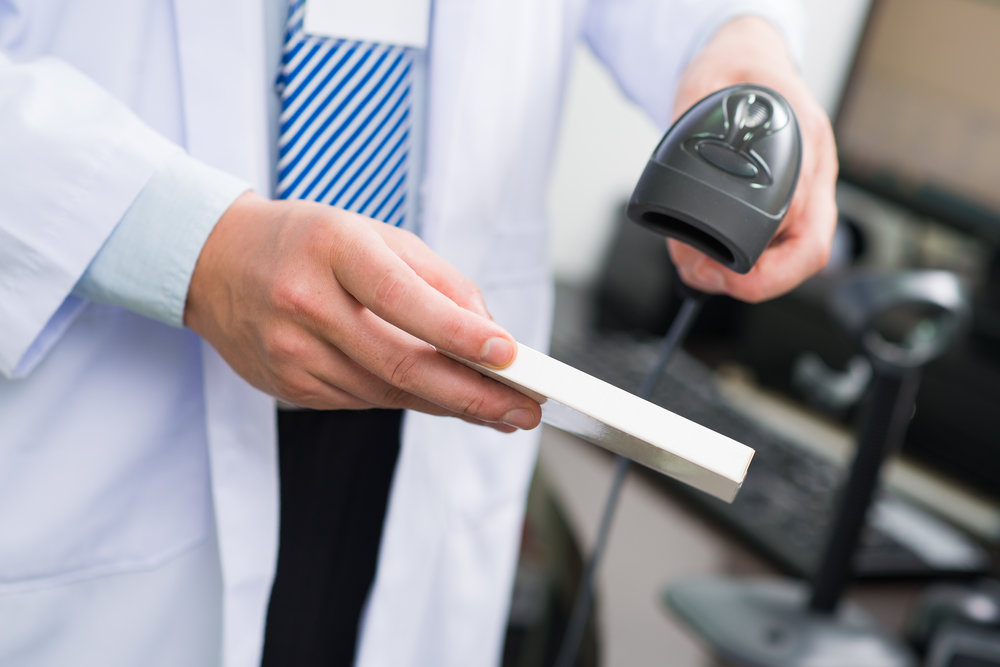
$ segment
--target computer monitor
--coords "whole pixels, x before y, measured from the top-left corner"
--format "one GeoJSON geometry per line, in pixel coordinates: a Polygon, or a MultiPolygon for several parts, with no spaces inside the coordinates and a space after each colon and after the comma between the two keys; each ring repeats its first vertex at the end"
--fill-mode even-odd
{"type": "Polygon", "coordinates": [[[964,234],[988,259],[980,270],[974,306],[975,331],[948,357],[927,370],[904,452],[1000,500],[1000,359],[1000,89],[1000,0],[873,0],[834,121],[841,167],[841,180],[911,211],[924,225],[929,221],[964,234]]]}
{"type": "Polygon", "coordinates": [[[1000,245],[1000,3],[995,0],[873,0],[835,121],[843,180],[897,202],[914,211],[963,230],[992,245],[1000,245]]]}

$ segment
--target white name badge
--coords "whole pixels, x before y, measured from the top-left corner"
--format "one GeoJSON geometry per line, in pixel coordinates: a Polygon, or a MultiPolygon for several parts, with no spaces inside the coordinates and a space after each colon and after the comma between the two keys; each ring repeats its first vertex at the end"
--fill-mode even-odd
{"type": "Polygon", "coordinates": [[[427,46],[431,0],[311,0],[306,3],[303,28],[306,33],[331,37],[360,40],[421,48],[427,46]]]}

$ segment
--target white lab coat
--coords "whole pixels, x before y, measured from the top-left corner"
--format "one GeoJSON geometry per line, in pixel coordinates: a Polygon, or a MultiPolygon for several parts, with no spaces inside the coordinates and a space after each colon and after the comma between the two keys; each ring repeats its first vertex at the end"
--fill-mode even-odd
{"type": "MultiPolygon", "coordinates": [[[[248,387],[197,337],[113,307],[77,300],[69,292],[125,210],[174,145],[269,192],[272,135],[266,112],[275,64],[264,61],[266,3],[186,0],[0,0],[0,54],[0,91],[0,629],[0,662],[14,664],[211,665],[220,649],[225,665],[256,665],[276,550],[277,499],[272,400],[248,387]]],[[[423,236],[431,246],[481,286],[494,317],[528,345],[545,347],[552,299],[546,257],[545,190],[572,44],[582,34],[615,72],[626,91],[664,126],[669,118],[670,92],[681,66],[714,26],[746,6],[761,7],[783,26],[794,12],[782,2],[611,0],[497,0],[486,2],[435,0],[432,17],[421,213],[423,236]]],[[[499,657],[526,491],[536,452],[536,433],[500,434],[453,420],[409,414],[389,505],[379,565],[360,640],[359,665],[493,665],[499,657]]]]}

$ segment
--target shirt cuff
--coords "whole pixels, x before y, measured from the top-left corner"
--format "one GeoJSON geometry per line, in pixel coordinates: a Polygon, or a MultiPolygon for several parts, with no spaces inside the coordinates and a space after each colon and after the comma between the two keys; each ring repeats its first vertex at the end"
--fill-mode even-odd
{"type": "Polygon", "coordinates": [[[170,158],[158,169],[133,202],[73,290],[73,294],[94,301],[122,306],[139,314],[178,327],[183,326],[183,315],[189,283],[202,247],[220,217],[238,196],[251,188],[246,182],[204,164],[180,151],[170,158]]]}

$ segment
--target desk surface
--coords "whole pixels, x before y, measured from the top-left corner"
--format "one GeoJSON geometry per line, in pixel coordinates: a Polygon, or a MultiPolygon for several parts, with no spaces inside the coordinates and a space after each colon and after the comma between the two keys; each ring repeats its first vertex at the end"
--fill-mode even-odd
{"type": "MultiPolygon", "coordinates": [[[[665,585],[692,575],[730,575],[736,577],[779,577],[777,571],[733,538],[704,520],[702,516],[651,483],[644,475],[632,474],[626,480],[599,575],[599,604],[597,608],[603,666],[720,667],[703,645],[669,614],[659,600],[665,585]]],[[[588,443],[545,426],[539,463],[587,554],[596,536],[599,518],[612,479],[613,457],[588,443]]],[[[857,585],[848,596],[891,630],[900,630],[923,587],[917,583],[857,585]]]]}

